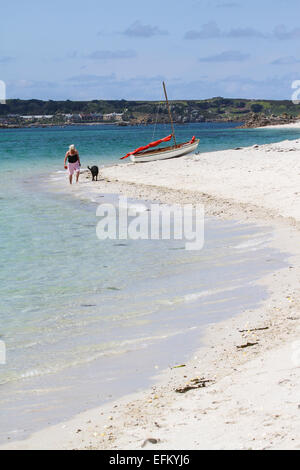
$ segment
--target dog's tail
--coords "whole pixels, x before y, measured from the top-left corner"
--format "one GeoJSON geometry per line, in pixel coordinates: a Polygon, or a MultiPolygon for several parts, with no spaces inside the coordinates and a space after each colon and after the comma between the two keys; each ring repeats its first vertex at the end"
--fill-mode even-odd
{"type": "Polygon", "coordinates": [[[91,172],[91,169],[88,165],[87,167],[91,172]]]}

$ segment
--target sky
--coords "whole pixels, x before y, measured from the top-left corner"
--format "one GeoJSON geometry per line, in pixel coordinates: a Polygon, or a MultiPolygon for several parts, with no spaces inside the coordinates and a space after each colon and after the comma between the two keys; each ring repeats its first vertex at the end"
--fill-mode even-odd
{"type": "Polygon", "coordinates": [[[166,81],[169,99],[204,99],[217,96],[236,98],[271,99],[292,99],[292,81],[300,79],[300,0],[188,0],[43,0],[13,0],[9,2],[0,0],[0,79],[6,83],[7,98],[58,100],[126,99],[131,100],[163,100],[162,80],[166,81]]]}

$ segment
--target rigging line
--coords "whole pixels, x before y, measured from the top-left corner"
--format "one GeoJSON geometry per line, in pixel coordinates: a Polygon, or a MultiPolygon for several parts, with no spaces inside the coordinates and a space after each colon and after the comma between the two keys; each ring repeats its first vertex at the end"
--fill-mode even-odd
{"type": "Polygon", "coordinates": [[[161,95],[162,101],[159,101],[158,104],[157,109],[155,122],[154,129],[153,133],[152,140],[154,140],[154,136],[156,131],[158,120],[158,115],[161,108],[162,110],[162,107],[165,103],[163,99],[163,94],[161,95]]]}
{"type": "Polygon", "coordinates": [[[154,140],[154,137],[156,130],[158,118],[158,115],[161,103],[159,102],[158,106],[157,107],[156,118],[153,131],[152,140],[154,140]]]}
{"type": "Polygon", "coordinates": [[[174,148],[176,148],[177,144],[176,145],[176,140],[174,126],[171,112],[169,103],[166,88],[164,80],[163,82],[163,87],[166,101],[169,115],[170,120],[171,124],[173,138],[174,140],[174,148]]]}

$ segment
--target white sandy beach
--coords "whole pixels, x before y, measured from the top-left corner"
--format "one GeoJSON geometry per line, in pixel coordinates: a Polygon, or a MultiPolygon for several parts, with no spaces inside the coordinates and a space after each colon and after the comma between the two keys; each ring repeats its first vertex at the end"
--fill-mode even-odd
{"type": "Polygon", "coordinates": [[[264,129],[300,129],[300,121],[296,121],[298,122],[287,124],[281,124],[266,126],[260,128],[264,129]]]}
{"type": "Polygon", "coordinates": [[[260,281],[268,290],[270,298],[255,311],[245,311],[239,316],[218,324],[212,324],[207,330],[205,345],[184,367],[170,370],[158,377],[152,389],[84,413],[70,421],[36,433],[25,441],[8,443],[1,448],[34,449],[290,449],[300,449],[300,288],[300,247],[299,240],[300,218],[300,137],[299,140],[242,149],[208,153],[152,163],[116,165],[101,170],[102,181],[92,184],[84,174],[76,192],[83,196],[87,191],[121,193],[131,197],[170,203],[204,203],[206,214],[231,219],[249,221],[274,227],[272,246],[290,254],[289,266],[268,276],[260,281]],[[213,381],[205,387],[178,393],[174,389],[188,385],[196,386],[201,378],[213,381]],[[244,348],[237,348],[248,343],[254,344],[244,348]]]}
{"type": "MultiPolygon", "coordinates": [[[[300,168],[300,139],[295,141],[286,141],[278,143],[235,150],[230,150],[200,154],[195,157],[190,156],[177,159],[152,162],[145,164],[133,164],[114,166],[101,171],[103,176],[113,181],[131,183],[138,185],[153,186],[165,189],[178,191],[176,202],[180,202],[186,193],[195,193],[189,202],[195,202],[195,197],[200,201],[203,196],[207,205],[206,196],[235,205],[254,205],[275,216],[291,217],[296,220],[300,220],[300,190],[299,186],[300,168]]],[[[136,190],[136,195],[140,195],[141,191],[136,190]]]]}

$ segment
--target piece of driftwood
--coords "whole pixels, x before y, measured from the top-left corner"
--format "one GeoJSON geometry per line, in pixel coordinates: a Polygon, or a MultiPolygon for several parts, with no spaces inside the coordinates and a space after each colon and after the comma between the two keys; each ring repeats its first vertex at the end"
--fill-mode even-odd
{"type": "Polygon", "coordinates": [[[242,345],[236,346],[238,350],[239,349],[243,349],[254,346],[259,344],[258,342],[250,343],[252,342],[247,342],[247,343],[242,345]]]}
{"type": "Polygon", "coordinates": [[[267,330],[270,328],[268,327],[263,327],[259,328],[255,328],[251,329],[239,330],[240,333],[249,332],[262,331],[267,330]]]}
{"type": "Polygon", "coordinates": [[[186,386],[175,389],[175,392],[180,393],[185,393],[191,390],[202,388],[204,388],[208,385],[206,384],[213,382],[212,380],[204,379],[192,379],[189,384],[186,385],[186,386]]]}

